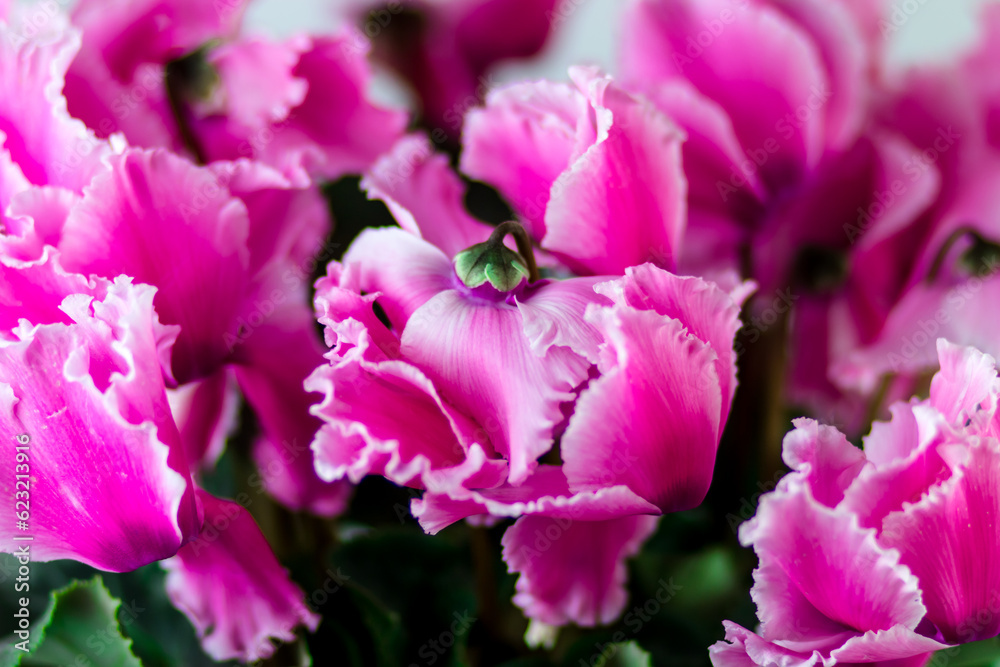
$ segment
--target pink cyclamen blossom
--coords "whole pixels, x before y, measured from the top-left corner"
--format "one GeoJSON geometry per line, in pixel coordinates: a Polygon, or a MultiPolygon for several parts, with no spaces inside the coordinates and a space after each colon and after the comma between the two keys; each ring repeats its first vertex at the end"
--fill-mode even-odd
{"type": "Polygon", "coordinates": [[[739,529],[742,543],[754,546],[760,559],[752,592],[762,626],[756,634],[727,623],[727,640],[711,648],[715,665],[855,663],[920,657],[949,645],[986,639],[1000,634],[1000,569],[994,566],[1000,547],[996,524],[1000,511],[1000,448],[997,412],[1000,384],[994,359],[972,348],[963,348],[938,339],[940,370],[932,380],[929,399],[893,404],[891,422],[876,422],[859,451],[835,429],[802,419],[784,441],[784,459],[792,470],[761,502],[757,516],[739,529]]]}
{"type": "Polygon", "coordinates": [[[497,245],[501,236],[461,212],[461,188],[445,162],[412,139],[378,165],[365,182],[384,199],[407,229],[366,230],[317,285],[317,312],[326,329],[329,364],[316,369],[306,386],[325,395],[312,411],[326,422],[313,445],[321,478],[358,480],[369,473],[427,491],[412,509],[426,531],[435,532],[463,518],[522,517],[504,540],[508,566],[522,573],[517,600],[532,617],[550,624],[608,622],[624,605],[622,562],[656,526],[635,517],[691,508],[701,503],[711,478],[718,443],[736,385],[732,343],[746,286],[728,292],[698,278],[680,278],[649,264],[631,268],[623,278],[582,277],[559,280],[498,276],[506,255],[516,265],[524,260],[497,245]],[[587,568],[581,561],[581,577],[550,578],[544,571],[566,565],[562,557],[574,542],[597,537],[607,540],[607,552],[587,568]],[[559,548],[525,557],[521,539],[532,540],[536,529],[551,524],[566,538],[559,548]],[[481,254],[486,276],[478,282],[463,274],[467,253],[481,254]],[[391,175],[406,167],[421,187],[390,183],[391,175]],[[453,260],[442,248],[453,254],[478,236],[479,243],[453,260]],[[561,463],[547,456],[558,441],[561,463]],[[377,304],[389,324],[375,314],[377,304]],[[398,409],[383,410],[390,400],[398,409]]]}

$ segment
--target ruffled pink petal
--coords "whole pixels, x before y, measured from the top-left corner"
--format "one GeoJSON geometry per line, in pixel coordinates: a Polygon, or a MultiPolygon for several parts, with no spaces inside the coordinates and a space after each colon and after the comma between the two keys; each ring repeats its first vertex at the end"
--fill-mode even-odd
{"type": "Polygon", "coordinates": [[[586,627],[612,623],[624,610],[628,597],[625,588],[627,576],[625,560],[638,552],[642,544],[656,529],[658,517],[636,516],[604,521],[576,521],[538,516],[523,516],[506,531],[503,540],[503,556],[509,571],[519,573],[513,602],[531,619],[550,625],[563,625],[570,622],[586,627]]]}
{"type": "Polygon", "coordinates": [[[848,640],[843,647],[836,649],[826,658],[818,651],[795,651],[769,641],[733,623],[725,621],[726,639],[710,647],[709,651],[714,667],[747,667],[779,665],[787,667],[809,667],[821,665],[868,665],[872,667],[923,667],[934,651],[949,647],[898,625],[887,631],[873,632],[848,640]]]}
{"type": "Polygon", "coordinates": [[[509,201],[525,222],[532,237],[541,240],[545,235],[545,215],[553,184],[578,154],[578,125],[588,112],[587,98],[570,85],[544,82],[521,83],[491,91],[487,97],[485,107],[473,109],[465,116],[461,170],[471,178],[491,184],[509,201]]]}
{"type": "Polygon", "coordinates": [[[968,446],[965,459],[946,483],[931,489],[920,501],[886,517],[880,541],[888,547],[899,549],[902,561],[919,577],[929,620],[935,625],[943,641],[956,643],[975,641],[996,636],[1000,631],[1000,600],[996,597],[1000,586],[1000,570],[985,565],[995,563],[1000,553],[1000,534],[996,529],[1000,509],[1000,448],[994,439],[987,439],[968,446]]]}
{"type": "Polygon", "coordinates": [[[741,527],[740,538],[745,545],[753,545],[761,562],[752,595],[757,605],[763,636],[795,650],[801,645],[826,651],[839,645],[846,639],[842,633],[853,632],[857,637],[869,631],[888,630],[898,625],[914,630],[927,611],[921,601],[920,582],[900,560],[898,553],[877,544],[875,530],[861,528],[852,514],[823,506],[814,500],[804,486],[794,482],[781,485],[778,492],[763,498],[757,515],[741,527]]]}
{"type": "Polygon", "coordinates": [[[205,523],[201,534],[162,565],[167,572],[166,591],[174,605],[189,618],[197,631],[204,649],[213,659],[220,661],[235,659],[248,663],[270,657],[275,651],[275,641],[288,642],[295,640],[295,627],[303,626],[315,632],[321,618],[305,605],[303,592],[291,579],[276,558],[250,513],[238,504],[216,498],[203,491],[198,492],[205,509],[205,523]]]}
{"type": "Polygon", "coordinates": [[[509,459],[511,484],[522,483],[536,464],[536,459],[552,447],[555,426],[565,419],[560,405],[575,399],[574,391],[588,376],[589,362],[565,347],[550,347],[543,356],[536,355],[524,330],[525,325],[518,307],[507,302],[484,299],[448,289],[431,298],[411,316],[402,335],[402,353],[427,375],[446,401],[481,425],[496,451],[509,459]]]}
{"type": "Polygon", "coordinates": [[[720,415],[721,422],[725,423],[737,384],[734,339],[741,326],[740,309],[754,287],[753,282],[737,283],[727,293],[719,285],[694,277],[680,277],[659,269],[650,264],[627,268],[625,277],[598,286],[596,290],[618,304],[641,310],[653,310],[659,314],[680,321],[694,337],[709,344],[717,356],[715,366],[721,383],[723,400],[720,415]]]}
{"type": "Polygon", "coordinates": [[[464,494],[447,495],[428,493],[411,503],[411,512],[427,533],[433,534],[460,520],[481,515],[497,517],[518,517],[526,514],[585,521],[601,521],[640,514],[659,515],[661,510],[622,485],[604,487],[593,491],[572,492],[561,468],[542,464],[522,485],[514,486],[508,484],[494,489],[471,490],[464,494]]]}
{"type": "Polygon", "coordinates": [[[211,469],[222,454],[228,437],[234,432],[238,424],[239,393],[231,371],[221,369],[213,375],[168,391],[168,397],[172,414],[178,427],[187,458],[193,469],[211,469]]]}
{"type": "MultiPolygon", "coordinates": [[[[62,14],[51,16],[50,30],[36,39],[28,40],[18,29],[0,25],[0,132],[3,136],[3,146],[26,180],[35,185],[57,185],[78,193],[103,168],[102,159],[111,153],[110,145],[98,138],[80,121],[70,117],[62,91],[67,69],[80,47],[80,37],[77,32],[66,28],[62,14]]],[[[38,28],[30,25],[31,34],[37,34],[38,28]]]]}
{"type": "Polygon", "coordinates": [[[588,319],[604,334],[606,342],[599,368],[602,374],[582,392],[561,443],[564,468],[572,489],[590,489],[623,484],[664,511],[691,509],[701,503],[711,481],[722,423],[720,419],[721,385],[715,363],[718,357],[711,346],[690,334],[681,322],[651,311],[642,311],[623,306],[590,309],[588,319]]]}
{"type": "Polygon", "coordinates": [[[70,558],[108,571],[127,571],[171,555],[199,529],[200,521],[184,453],[166,401],[161,360],[177,333],[176,328],[160,326],[153,309],[154,288],[132,285],[124,277],[110,287],[102,302],[84,294],[68,297],[62,305],[72,324],[22,325],[15,333],[20,340],[0,343],[0,419],[7,434],[27,434],[31,439],[24,467],[16,470],[14,452],[7,458],[0,490],[14,500],[16,475],[23,473],[31,491],[26,530],[15,532],[13,519],[3,531],[6,551],[21,545],[13,537],[31,535],[32,560],[70,558]]]}
{"type": "Polygon", "coordinates": [[[628,80],[687,78],[702,93],[719,104],[731,118],[738,137],[746,149],[763,149],[765,145],[778,144],[760,171],[771,189],[807,166],[816,165],[822,153],[825,121],[823,108],[831,94],[830,81],[820,52],[808,32],[774,8],[757,2],[735,4],[722,0],[639,0],[631,4],[625,23],[630,38],[622,41],[622,68],[628,80]]]}
{"type": "Polygon", "coordinates": [[[366,358],[371,343],[365,330],[342,357],[332,357],[330,365],[319,367],[307,380],[306,389],[324,394],[323,399],[311,411],[325,422],[312,444],[318,473],[326,480],[348,478],[356,484],[367,474],[381,474],[393,482],[446,493],[467,483],[487,487],[500,485],[506,477],[506,462],[498,459],[487,460],[483,445],[475,442],[474,438],[486,436],[472,422],[443,402],[432,384],[419,370],[402,360],[373,361],[366,358]]]}
{"type": "Polygon", "coordinates": [[[835,507],[843,499],[845,491],[857,477],[867,462],[865,454],[849,442],[843,434],[834,427],[821,425],[812,420],[801,418],[793,421],[795,428],[784,437],[782,457],[786,464],[797,473],[807,483],[814,498],[828,507],[835,507]]]}
{"type": "Polygon", "coordinates": [[[253,458],[258,468],[261,484],[272,496],[291,509],[329,517],[341,513],[346,507],[351,487],[345,482],[333,483],[320,479],[316,473],[314,456],[310,446],[322,423],[309,411],[317,398],[304,388],[304,382],[314,369],[323,363],[322,347],[313,329],[311,313],[303,303],[291,299],[278,308],[265,324],[250,332],[237,350],[235,374],[241,390],[258,417],[262,432],[254,445],[253,458]]]}
{"type": "Polygon", "coordinates": [[[410,233],[394,228],[364,230],[351,245],[344,257],[344,264],[357,270],[358,288],[368,293],[379,292],[378,303],[384,310],[395,331],[402,332],[413,314],[439,292],[453,288],[457,281],[451,259],[436,247],[410,233]]]}
{"type": "Polygon", "coordinates": [[[362,181],[361,186],[371,198],[383,201],[403,229],[424,239],[451,257],[471,246],[489,239],[492,228],[470,216],[465,210],[464,203],[465,187],[451,169],[446,155],[435,152],[428,139],[422,135],[408,135],[397,143],[390,152],[378,160],[362,181]]]}
{"type": "Polygon", "coordinates": [[[177,380],[184,382],[213,373],[232,348],[227,337],[237,317],[248,282],[248,219],[245,204],[229,195],[211,173],[165,151],[134,151],[110,158],[111,169],[97,178],[85,193],[83,201],[69,214],[59,246],[62,264],[69,270],[109,277],[125,274],[158,287],[156,306],[164,322],[181,325],[181,333],[173,351],[172,367],[177,380]]]}
{"type": "Polygon", "coordinates": [[[680,255],[680,242],[685,228],[687,183],[681,165],[681,146],[684,135],[666,116],[647,101],[632,97],[607,78],[592,71],[579,69],[571,72],[588,97],[595,116],[597,139],[554,183],[545,216],[545,234],[541,245],[581,272],[598,275],[619,273],[628,267],[650,261],[669,269],[674,268],[680,255]]]}

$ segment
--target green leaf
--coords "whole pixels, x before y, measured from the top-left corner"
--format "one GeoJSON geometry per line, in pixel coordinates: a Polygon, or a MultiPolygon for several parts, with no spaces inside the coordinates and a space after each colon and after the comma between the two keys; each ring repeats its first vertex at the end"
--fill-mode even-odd
{"type": "Polygon", "coordinates": [[[0,652],[0,667],[49,667],[53,665],[73,665],[77,667],[143,667],[131,650],[131,640],[122,635],[119,622],[130,623],[142,609],[119,610],[120,601],[111,596],[99,577],[86,581],[75,581],[68,586],[53,592],[48,610],[31,625],[31,637],[27,654],[14,648],[14,637],[8,637],[0,652]]]}

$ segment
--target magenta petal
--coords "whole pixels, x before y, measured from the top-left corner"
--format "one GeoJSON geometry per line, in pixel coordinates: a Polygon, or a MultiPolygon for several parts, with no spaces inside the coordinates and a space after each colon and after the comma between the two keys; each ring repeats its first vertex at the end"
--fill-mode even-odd
{"type": "Polygon", "coordinates": [[[776,642],[791,637],[791,642],[782,644],[791,647],[807,639],[822,649],[842,643],[844,631],[862,634],[870,630],[888,630],[897,624],[914,630],[925,614],[918,580],[900,560],[898,552],[879,546],[874,529],[862,529],[853,514],[823,506],[814,500],[804,486],[791,482],[763,499],[756,517],[742,526],[740,532],[741,543],[754,546],[761,562],[752,594],[757,604],[764,636],[776,642]]]}
{"type": "Polygon", "coordinates": [[[168,390],[168,397],[174,419],[178,426],[188,461],[194,470],[211,469],[222,454],[228,437],[233,433],[238,425],[239,392],[231,371],[223,368],[210,377],[184,385],[176,389],[168,390]]]}
{"type": "Polygon", "coordinates": [[[451,259],[436,247],[412,234],[396,228],[366,229],[351,245],[344,257],[344,264],[357,269],[358,288],[367,293],[380,292],[378,303],[384,310],[395,330],[401,333],[414,312],[440,291],[452,288],[456,281],[451,259]]]}
{"type": "Polygon", "coordinates": [[[470,110],[464,122],[461,170],[471,178],[489,183],[503,194],[525,221],[532,238],[540,239],[545,236],[545,214],[552,186],[578,153],[577,125],[588,113],[586,98],[570,85],[544,82],[517,84],[493,91],[488,95],[485,107],[470,110]]]}
{"type": "MultiPolygon", "coordinates": [[[[148,286],[134,286],[120,278],[100,303],[83,294],[67,298],[63,307],[74,323],[18,328],[19,341],[0,342],[0,421],[6,434],[27,434],[31,439],[26,466],[16,471],[14,452],[7,458],[0,490],[13,500],[15,492],[15,472],[29,474],[31,495],[29,530],[19,534],[33,536],[32,559],[41,560],[71,558],[108,571],[127,571],[171,555],[198,530],[200,523],[184,453],[166,401],[160,354],[174,339],[177,329],[160,326],[152,307],[154,290],[148,286]]],[[[5,548],[13,550],[14,522],[3,533],[5,548]]]]}
{"type": "Polygon", "coordinates": [[[591,308],[587,317],[603,334],[607,343],[599,367],[602,376],[590,383],[578,400],[561,444],[564,467],[572,488],[581,489],[623,484],[664,511],[691,509],[701,503],[711,480],[720,433],[721,385],[715,364],[718,357],[710,345],[692,336],[680,321],[652,312],[617,306],[610,308],[591,308]]]}
{"type": "Polygon", "coordinates": [[[605,521],[576,521],[538,516],[523,516],[506,531],[503,540],[503,556],[509,571],[519,573],[513,602],[530,618],[549,625],[561,625],[572,622],[582,626],[609,624],[621,615],[627,600],[624,584],[627,577],[625,559],[636,554],[643,543],[656,529],[659,517],[635,516],[605,521]]]}
{"type": "Polygon", "coordinates": [[[269,545],[249,512],[238,504],[216,498],[203,491],[198,492],[205,509],[205,525],[201,534],[162,565],[167,572],[166,589],[171,600],[191,621],[197,631],[204,649],[213,659],[220,661],[234,659],[249,663],[270,657],[276,649],[273,640],[288,642],[295,639],[295,628],[302,625],[315,632],[321,618],[306,606],[303,593],[276,559],[269,545]]]}
{"type": "Polygon", "coordinates": [[[822,108],[830,93],[830,84],[820,52],[808,33],[782,13],[764,3],[751,2],[739,5],[722,0],[642,0],[634,2],[626,21],[631,38],[623,41],[623,68],[629,80],[687,78],[703,94],[718,103],[728,113],[743,147],[759,149],[769,142],[776,142],[779,148],[761,171],[770,187],[805,167],[817,164],[823,147],[824,114],[811,112],[801,124],[795,114],[801,106],[822,108]],[[707,48],[697,42],[703,34],[713,39],[707,48]]]}
{"type": "Polygon", "coordinates": [[[627,268],[625,277],[598,286],[597,291],[619,304],[642,310],[653,310],[659,314],[682,322],[693,336],[709,344],[717,355],[715,365],[721,386],[723,400],[720,412],[721,422],[726,420],[737,383],[734,338],[741,326],[740,311],[743,302],[754,287],[753,282],[738,284],[728,293],[715,284],[696,277],[679,277],[649,264],[627,268]]]}
{"type": "Polygon", "coordinates": [[[409,135],[398,142],[389,153],[378,160],[362,181],[361,186],[371,198],[383,201],[403,229],[426,240],[450,257],[475,244],[485,241],[491,234],[493,228],[476,220],[465,211],[464,202],[465,186],[451,169],[446,155],[435,152],[427,138],[422,135],[409,135]]]}
{"type": "Polygon", "coordinates": [[[812,420],[801,418],[794,421],[795,429],[784,437],[782,459],[807,483],[814,498],[828,507],[836,507],[844,497],[844,493],[861,471],[866,462],[865,454],[849,442],[843,434],[834,427],[821,425],[812,420]]]}
{"type": "Polygon", "coordinates": [[[552,447],[555,426],[565,419],[560,405],[575,399],[574,391],[588,376],[590,363],[565,347],[550,347],[543,356],[537,356],[524,332],[525,324],[518,308],[503,301],[493,301],[463,294],[456,290],[447,290],[432,298],[412,315],[402,335],[402,353],[426,374],[449,403],[472,418],[484,428],[495,450],[509,459],[511,484],[521,484],[536,464],[536,459],[552,447]]]}
{"type": "Polygon", "coordinates": [[[1000,534],[996,529],[1000,510],[1000,449],[995,440],[990,439],[968,446],[967,459],[947,482],[931,489],[919,502],[887,516],[880,541],[901,551],[903,560],[920,579],[929,621],[935,624],[945,642],[969,642],[993,637],[1000,633],[1000,615],[992,611],[997,605],[996,593],[1000,588],[1000,569],[983,565],[995,563],[1000,556],[1000,534]]]}
{"type": "Polygon", "coordinates": [[[199,168],[165,151],[133,151],[111,158],[111,169],[97,178],[67,220],[59,247],[63,265],[70,270],[112,277],[123,273],[158,287],[156,306],[164,322],[181,325],[182,331],[174,348],[172,366],[180,383],[213,373],[230,351],[226,336],[237,316],[248,281],[248,219],[245,205],[222,189],[208,169],[199,168]]]}
{"type": "Polygon", "coordinates": [[[542,247],[556,254],[582,272],[598,275],[619,273],[628,267],[650,261],[669,269],[676,267],[686,220],[687,184],[681,164],[682,131],[647,101],[631,97],[609,79],[584,70],[573,72],[586,91],[596,118],[597,140],[555,182],[545,216],[545,236],[542,240],[542,247]]]}

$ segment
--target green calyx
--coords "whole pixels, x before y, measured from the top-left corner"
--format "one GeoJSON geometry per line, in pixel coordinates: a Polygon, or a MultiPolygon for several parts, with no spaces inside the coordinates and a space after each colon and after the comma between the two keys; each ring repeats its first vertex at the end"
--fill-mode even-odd
{"type": "Polygon", "coordinates": [[[498,226],[488,241],[474,245],[455,256],[454,263],[456,273],[461,281],[469,288],[475,288],[488,283],[500,292],[509,292],[515,289],[525,280],[533,282],[539,279],[530,242],[522,226],[515,222],[506,222],[498,226]],[[507,234],[514,234],[519,252],[514,251],[506,247],[503,242],[507,234]]]}

